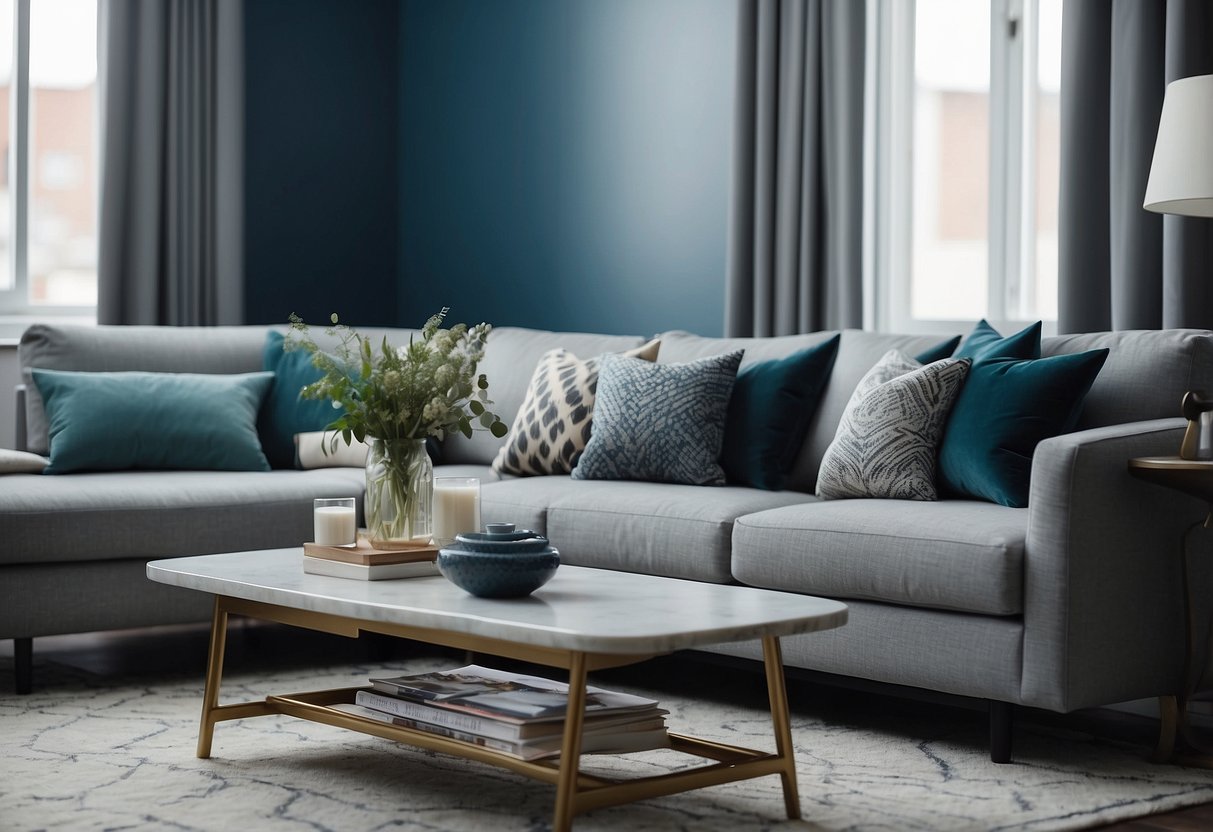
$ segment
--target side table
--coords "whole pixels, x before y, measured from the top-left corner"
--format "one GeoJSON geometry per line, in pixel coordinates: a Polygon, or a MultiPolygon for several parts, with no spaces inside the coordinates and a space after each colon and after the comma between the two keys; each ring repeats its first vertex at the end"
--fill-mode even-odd
{"type": "Polygon", "coordinates": [[[1185,624],[1185,663],[1182,689],[1178,696],[1160,696],[1160,734],[1155,753],[1155,761],[1164,762],[1177,758],[1175,743],[1177,733],[1190,751],[1197,752],[1196,756],[1184,755],[1183,764],[1213,769],[1213,751],[1197,742],[1193,735],[1188,717],[1188,706],[1197,686],[1195,623],[1193,619],[1193,592],[1189,562],[1189,540],[1198,527],[1213,529],[1213,460],[1192,460],[1174,456],[1133,458],[1128,461],[1129,474],[1142,480],[1179,491],[1202,500],[1209,506],[1209,514],[1193,523],[1181,536],[1179,551],[1183,589],[1183,609],[1185,624]]]}

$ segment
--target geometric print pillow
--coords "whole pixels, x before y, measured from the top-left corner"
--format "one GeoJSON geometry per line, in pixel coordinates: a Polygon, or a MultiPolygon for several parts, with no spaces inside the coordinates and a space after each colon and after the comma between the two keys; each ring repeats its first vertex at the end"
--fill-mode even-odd
{"type": "Polygon", "coordinates": [[[834,439],[822,457],[816,491],[818,497],[825,499],[869,497],[931,501],[938,499],[935,480],[937,451],[950,412],[964,385],[971,363],[967,358],[943,360],[924,365],[893,349],[860,381],[847,406],[834,439]]]}
{"type": "MultiPolygon", "coordinates": [[[[546,352],[538,362],[524,399],[505,442],[491,465],[496,471],[520,476],[569,474],[576,465],[590,437],[598,377],[599,358],[582,360],[563,348],[546,352]]],[[[661,342],[654,339],[647,344],[621,354],[651,362],[656,360],[661,342]]]]}
{"type": "Polygon", "coordinates": [[[572,475],[572,479],[635,480],[703,485],[724,485],[725,475],[719,462],[729,401],[743,352],[737,352],[675,364],[653,364],[617,355],[605,355],[602,360],[592,435],[572,475]]]}

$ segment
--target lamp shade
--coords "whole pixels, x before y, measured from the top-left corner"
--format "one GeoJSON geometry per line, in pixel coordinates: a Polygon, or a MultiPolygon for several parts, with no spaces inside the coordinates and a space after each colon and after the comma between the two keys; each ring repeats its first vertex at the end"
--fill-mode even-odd
{"type": "Polygon", "coordinates": [[[1153,212],[1213,218],[1213,74],[1175,80],[1166,89],[1150,173],[1145,193],[1144,208],[1153,212]]]}

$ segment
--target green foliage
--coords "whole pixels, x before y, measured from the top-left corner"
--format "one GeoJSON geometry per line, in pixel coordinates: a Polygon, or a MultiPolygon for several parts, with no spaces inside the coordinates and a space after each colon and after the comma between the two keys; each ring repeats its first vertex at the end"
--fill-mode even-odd
{"type": "Polygon", "coordinates": [[[372,437],[390,441],[424,439],[432,435],[440,439],[455,430],[470,438],[474,428],[488,429],[494,437],[505,437],[509,428],[485,406],[492,403],[487,397],[488,380],[476,371],[492,327],[484,322],[472,327],[462,324],[441,328],[449,309],[445,307],[426,321],[420,339],[411,337],[408,345],[395,348],[384,338],[376,351],[369,340],[340,322],[336,313],[331,316],[332,325],[324,330],[337,344],[330,353],[317,344],[304,321],[292,312],[285,350],[305,349],[324,377],[300,391],[304,398],[330,400],[341,413],[326,429],[334,431],[334,448],[338,435],[347,443],[372,437]]]}

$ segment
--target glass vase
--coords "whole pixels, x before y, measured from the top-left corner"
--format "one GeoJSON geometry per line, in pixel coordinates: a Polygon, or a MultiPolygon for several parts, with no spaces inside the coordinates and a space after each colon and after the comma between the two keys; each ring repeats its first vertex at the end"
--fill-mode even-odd
{"type": "Polygon", "coordinates": [[[365,469],[366,487],[364,508],[369,543],[376,549],[394,549],[427,546],[431,540],[433,519],[433,467],[427,452],[425,440],[385,440],[368,438],[369,446],[365,469]]]}

